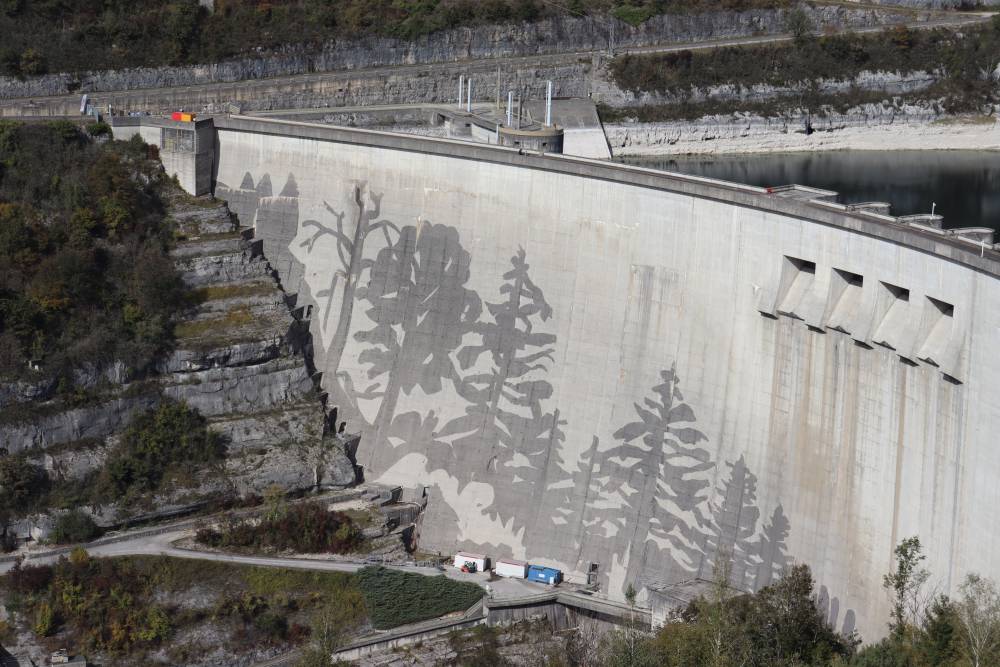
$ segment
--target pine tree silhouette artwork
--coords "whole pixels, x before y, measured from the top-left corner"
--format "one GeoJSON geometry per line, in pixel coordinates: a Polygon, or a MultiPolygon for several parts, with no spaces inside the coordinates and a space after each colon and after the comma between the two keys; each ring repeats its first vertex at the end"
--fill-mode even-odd
{"type": "MultiPolygon", "coordinates": [[[[521,247],[511,259],[511,267],[503,276],[499,301],[486,303],[489,318],[476,324],[471,331],[480,335],[481,344],[463,347],[457,355],[463,371],[478,365],[485,355],[490,368],[463,376],[459,392],[469,403],[464,416],[452,420],[442,431],[441,436],[454,436],[454,448],[474,452],[478,462],[465,482],[478,479],[492,483],[496,496],[491,512],[505,521],[512,518],[509,511],[524,494],[541,494],[544,490],[544,474],[558,451],[563,436],[558,411],[548,412],[543,405],[553,394],[552,385],[543,377],[552,362],[556,335],[536,331],[537,325],[551,319],[553,312],[542,291],[531,279],[525,251],[521,247]]],[[[517,528],[525,523],[523,516],[516,518],[517,528]]]]}
{"type": "Polygon", "coordinates": [[[660,372],[662,382],[653,388],[654,397],[644,399],[644,405],[633,404],[638,420],[625,425],[613,434],[622,444],[604,453],[597,477],[607,479],[601,490],[602,497],[619,497],[625,505],[614,511],[612,518],[627,516],[629,521],[618,521],[628,541],[619,541],[619,558],[628,558],[627,582],[640,588],[644,582],[637,580],[642,572],[652,576],[673,564],[689,575],[698,571],[709,521],[708,508],[710,484],[705,474],[715,466],[708,451],[698,445],[707,437],[691,425],[696,421],[694,410],[684,401],[675,369],[660,372]]]}
{"type": "Polygon", "coordinates": [[[754,582],[754,590],[759,590],[780,578],[792,561],[787,554],[786,541],[789,535],[791,526],[783,511],[782,505],[779,503],[772,514],[770,520],[762,527],[757,546],[758,560],[754,582]]]}
{"type": "Polygon", "coordinates": [[[712,507],[712,526],[706,544],[706,561],[701,569],[701,577],[710,578],[719,557],[731,558],[730,584],[741,590],[748,590],[752,583],[751,578],[756,570],[758,548],[754,539],[760,512],[756,505],[756,479],[746,465],[743,455],[735,462],[726,462],[730,472],[727,480],[721,484],[712,507]]]}

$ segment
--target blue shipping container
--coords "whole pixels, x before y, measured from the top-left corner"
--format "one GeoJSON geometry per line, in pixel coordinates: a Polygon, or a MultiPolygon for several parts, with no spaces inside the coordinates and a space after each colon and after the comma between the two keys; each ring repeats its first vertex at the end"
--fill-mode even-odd
{"type": "Polygon", "coordinates": [[[560,570],[553,568],[535,565],[531,565],[528,569],[528,580],[554,585],[562,582],[562,574],[560,570]]]}

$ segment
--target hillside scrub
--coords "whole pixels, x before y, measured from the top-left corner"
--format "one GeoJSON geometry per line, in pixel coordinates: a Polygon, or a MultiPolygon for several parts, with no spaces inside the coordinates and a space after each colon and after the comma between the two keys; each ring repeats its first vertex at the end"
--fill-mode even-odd
{"type": "Polygon", "coordinates": [[[989,24],[958,32],[947,30],[911,30],[901,26],[888,29],[877,35],[845,34],[821,37],[806,36],[781,44],[645,55],[624,55],[611,62],[611,74],[619,87],[638,93],[648,92],[686,97],[695,91],[728,84],[748,88],[759,85],[797,87],[796,102],[808,104],[818,94],[817,83],[821,80],[851,80],[863,72],[931,73],[937,77],[937,86],[924,94],[945,97],[948,108],[958,111],[977,110],[996,100],[996,72],[1000,59],[1000,18],[995,17],[989,24]]]}
{"type": "Polygon", "coordinates": [[[23,454],[0,456],[0,535],[11,520],[32,513],[60,509],[73,510],[57,518],[52,539],[59,543],[83,542],[98,536],[99,530],[88,516],[74,509],[81,506],[114,503],[139,507],[152,497],[173,487],[188,487],[201,472],[223,462],[227,448],[222,437],[208,428],[207,420],[197,411],[180,402],[163,400],[156,407],[134,415],[121,437],[109,451],[105,465],[81,479],[69,480],[50,475],[41,467],[33,463],[23,454]]]}
{"type": "Polygon", "coordinates": [[[21,78],[45,73],[203,63],[295,45],[319,45],[330,39],[378,36],[414,39],[445,29],[492,23],[533,21],[557,14],[583,15],[609,12],[620,20],[635,25],[657,14],[778,7],[792,5],[791,0],[572,0],[556,3],[539,0],[288,0],[216,0],[214,14],[201,7],[196,0],[146,0],[141,3],[120,0],[65,2],[58,0],[8,0],[0,4],[0,34],[5,36],[0,48],[0,73],[21,78]]]}
{"type": "Polygon", "coordinates": [[[290,506],[270,514],[257,523],[241,520],[224,525],[221,529],[203,528],[197,532],[196,539],[199,543],[213,547],[276,551],[293,551],[299,553],[345,553],[358,550],[363,542],[361,531],[345,513],[327,510],[322,502],[307,502],[290,506]]]}
{"type": "Polygon", "coordinates": [[[466,610],[484,596],[484,590],[474,583],[453,581],[443,575],[430,577],[413,573],[402,572],[381,567],[364,567],[357,574],[370,619],[376,629],[386,629],[430,619],[449,613],[466,610]]]}
{"type": "Polygon", "coordinates": [[[146,146],[140,141],[96,143],[68,121],[29,125],[0,120],[0,262],[5,267],[0,280],[0,376],[40,384],[53,383],[60,394],[71,395],[92,389],[102,375],[122,364],[131,376],[146,373],[171,342],[172,319],[183,305],[183,286],[167,251],[171,237],[159,191],[164,179],[159,163],[148,158],[146,146]]]}
{"type": "Polygon", "coordinates": [[[0,599],[13,614],[17,625],[41,637],[50,637],[73,652],[99,653],[101,664],[118,665],[148,664],[154,650],[165,656],[169,664],[189,664],[214,651],[226,650],[218,664],[237,664],[236,656],[248,656],[258,649],[288,650],[308,640],[315,617],[335,608],[339,630],[349,634],[365,622],[364,604],[354,575],[254,567],[163,557],[93,558],[80,548],[54,565],[31,566],[19,565],[0,578],[0,599]],[[206,636],[222,640],[208,645],[203,643],[206,636]]]}
{"type": "Polygon", "coordinates": [[[116,447],[112,449],[100,478],[101,492],[107,500],[160,490],[166,479],[172,475],[182,477],[208,465],[222,461],[225,457],[226,447],[220,435],[209,430],[206,419],[197,411],[180,402],[164,400],[155,408],[134,417],[116,447]]]}

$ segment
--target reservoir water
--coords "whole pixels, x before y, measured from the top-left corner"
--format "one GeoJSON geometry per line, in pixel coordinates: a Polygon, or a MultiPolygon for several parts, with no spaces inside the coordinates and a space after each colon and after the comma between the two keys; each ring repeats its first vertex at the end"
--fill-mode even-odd
{"type": "Polygon", "coordinates": [[[936,212],[944,216],[944,227],[986,226],[1000,229],[1000,151],[930,151],[835,151],[829,152],[718,156],[676,156],[624,158],[620,161],[634,165],[698,175],[764,187],[796,183],[839,192],[841,203],[876,201],[890,202],[894,216],[931,212],[932,203],[936,203],[936,212]]]}

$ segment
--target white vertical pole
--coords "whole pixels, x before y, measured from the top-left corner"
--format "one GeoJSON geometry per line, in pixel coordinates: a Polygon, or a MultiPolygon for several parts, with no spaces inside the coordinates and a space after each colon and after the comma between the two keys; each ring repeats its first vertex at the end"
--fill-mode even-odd
{"type": "Polygon", "coordinates": [[[467,99],[466,101],[467,105],[467,111],[471,113],[472,85],[471,75],[468,80],[467,99]]]}
{"type": "Polygon", "coordinates": [[[546,112],[545,123],[546,126],[551,126],[552,92],[552,81],[548,81],[547,84],[546,112]]]}
{"type": "Polygon", "coordinates": [[[513,101],[513,90],[508,91],[507,102],[506,119],[506,123],[509,128],[512,123],[513,101]]]}
{"type": "Polygon", "coordinates": [[[458,88],[458,104],[461,109],[463,99],[464,79],[464,75],[460,75],[459,83],[458,88]]]}

